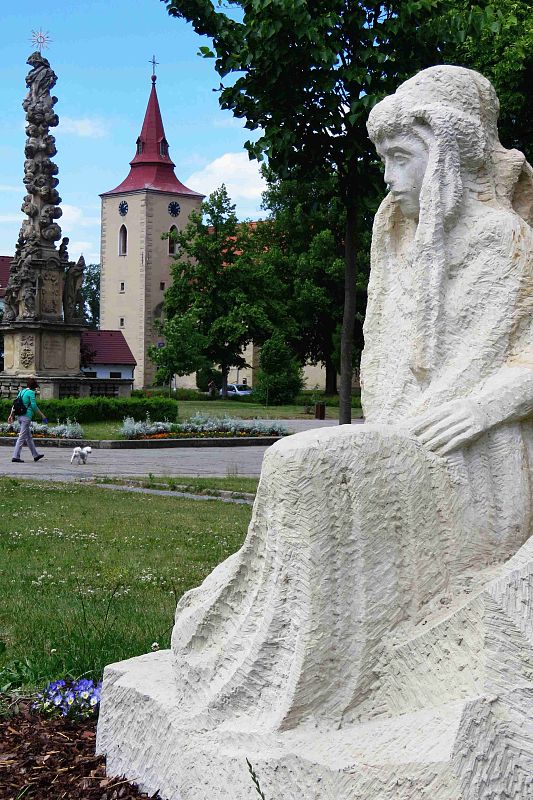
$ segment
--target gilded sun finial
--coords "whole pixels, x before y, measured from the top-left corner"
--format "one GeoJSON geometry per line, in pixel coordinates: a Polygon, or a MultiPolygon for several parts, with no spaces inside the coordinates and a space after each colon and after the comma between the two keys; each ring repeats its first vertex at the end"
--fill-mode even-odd
{"type": "Polygon", "coordinates": [[[48,32],[41,29],[37,30],[32,30],[32,34],[31,41],[38,51],[41,53],[43,49],[47,48],[52,40],[48,32]]]}

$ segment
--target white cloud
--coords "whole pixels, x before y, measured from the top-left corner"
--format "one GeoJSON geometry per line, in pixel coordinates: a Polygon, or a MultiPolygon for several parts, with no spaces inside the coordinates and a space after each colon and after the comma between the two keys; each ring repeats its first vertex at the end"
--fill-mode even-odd
{"type": "Polygon", "coordinates": [[[260,173],[260,167],[258,162],[249,160],[247,153],[241,152],[239,153],[227,153],[209,163],[201,170],[195,172],[185,181],[186,185],[204,194],[208,195],[224,183],[230,198],[236,205],[238,216],[258,216],[262,193],[266,188],[266,184],[260,173]]]}
{"type": "Polygon", "coordinates": [[[95,118],[85,117],[76,119],[65,116],[60,117],[59,132],[87,138],[102,138],[106,136],[108,132],[108,127],[106,123],[99,118],[95,118]]]}
{"type": "Polygon", "coordinates": [[[22,191],[21,186],[15,186],[4,184],[0,184],[0,191],[5,192],[20,192],[22,191]]]}
{"type": "Polygon", "coordinates": [[[62,204],[63,215],[58,221],[61,227],[70,229],[78,227],[91,227],[100,226],[100,217],[86,215],[84,211],[79,207],[67,204],[62,204]]]}
{"type": "Polygon", "coordinates": [[[69,255],[71,261],[78,261],[79,256],[83,254],[86,263],[99,263],[100,259],[100,254],[94,242],[86,241],[74,241],[70,240],[68,247],[69,255]]]}
{"type": "Polygon", "coordinates": [[[21,223],[23,219],[23,215],[20,213],[18,214],[8,214],[0,215],[0,224],[9,223],[7,224],[17,223],[17,222],[21,223]]]}

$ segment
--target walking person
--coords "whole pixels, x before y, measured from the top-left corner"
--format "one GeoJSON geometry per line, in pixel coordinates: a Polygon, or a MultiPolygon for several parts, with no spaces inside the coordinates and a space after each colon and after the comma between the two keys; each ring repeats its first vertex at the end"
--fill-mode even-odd
{"type": "Polygon", "coordinates": [[[20,425],[20,430],[13,454],[12,462],[19,463],[24,463],[20,456],[22,447],[25,443],[29,448],[35,462],[43,458],[45,454],[39,454],[36,449],[31,433],[30,425],[35,411],[40,415],[45,424],[48,420],[38,407],[36,401],[35,391],[38,387],[38,383],[35,378],[29,378],[27,382],[27,387],[19,392],[11,410],[8,420],[11,424],[17,415],[20,425]]]}

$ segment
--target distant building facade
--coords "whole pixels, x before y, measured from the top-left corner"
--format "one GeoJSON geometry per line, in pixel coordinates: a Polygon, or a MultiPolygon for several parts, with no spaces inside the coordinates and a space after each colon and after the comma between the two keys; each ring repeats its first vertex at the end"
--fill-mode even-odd
{"type": "Polygon", "coordinates": [[[156,325],[162,314],[164,293],[170,282],[170,268],[174,252],[172,239],[162,240],[162,234],[182,230],[187,224],[191,211],[199,209],[204,196],[184,186],[176,177],[165,134],[155,86],[156,78],[154,74],[144,121],[128,176],[115,188],[102,194],[101,239],[101,328],[121,331],[136,361],[135,388],[152,385],[156,368],[148,356],[148,349],[160,340],[156,325]]]}

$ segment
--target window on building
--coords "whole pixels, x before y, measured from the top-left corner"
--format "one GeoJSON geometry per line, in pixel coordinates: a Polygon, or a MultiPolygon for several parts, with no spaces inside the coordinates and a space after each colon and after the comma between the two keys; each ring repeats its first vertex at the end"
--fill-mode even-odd
{"type": "Polygon", "coordinates": [[[172,225],[169,231],[168,246],[168,251],[169,255],[176,255],[176,249],[177,243],[175,239],[178,231],[176,226],[172,225]]]}
{"type": "Polygon", "coordinates": [[[120,282],[120,291],[121,293],[125,292],[125,282],[120,282]]]}
{"type": "Polygon", "coordinates": [[[83,373],[85,377],[94,378],[98,377],[97,376],[97,372],[93,371],[85,371],[84,369],[83,373]]]}
{"type": "Polygon", "coordinates": [[[160,282],[160,290],[163,291],[165,290],[165,286],[166,286],[165,282],[160,282]]]}
{"type": "Polygon", "coordinates": [[[163,156],[168,156],[168,144],[165,139],[162,139],[160,143],[160,155],[163,156]]]}
{"type": "Polygon", "coordinates": [[[121,225],[119,232],[119,255],[123,256],[127,254],[127,230],[125,225],[121,225]]]}
{"type": "Polygon", "coordinates": [[[144,149],[144,144],[140,138],[137,141],[137,154],[142,154],[144,149]]]}
{"type": "Polygon", "coordinates": [[[125,326],[125,319],[124,317],[120,317],[119,320],[119,327],[122,328],[125,326]]]}
{"type": "Polygon", "coordinates": [[[118,378],[118,379],[122,378],[122,373],[118,371],[110,371],[110,378],[118,378]]]}

